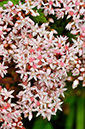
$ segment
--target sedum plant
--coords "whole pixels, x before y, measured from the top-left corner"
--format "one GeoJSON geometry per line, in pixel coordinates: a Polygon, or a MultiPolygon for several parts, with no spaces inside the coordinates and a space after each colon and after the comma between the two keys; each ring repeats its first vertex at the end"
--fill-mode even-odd
{"type": "Polygon", "coordinates": [[[33,112],[36,112],[36,117],[40,115],[45,119],[46,117],[49,121],[51,119],[51,115],[56,115],[57,110],[62,110],[61,106],[62,102],[62,97],[64,97],[64,93],[67,89],[66,85],[66,81],[73,81],[72,87],[75,88],[80,84],[84,87],[85,85],[85,4],[84,0],[77,0],[79,1],[71,0],[29,0],[25,0],[25,3],[23,4],[19,1],[19,5],[15,5],[9,0],[7,4],[4,4],[5,10],[0,6],[0,85],[1,83],[0,90],[0,115],[1,129],[15,129],[19,128],[24,129],[22,121],[22,114],[24,114],[24,118],[28,117],[29,120],[31,120],[33,116],[33,112]],[[67,21],[59,31],[57,24],[63,19],[67,21]]]}

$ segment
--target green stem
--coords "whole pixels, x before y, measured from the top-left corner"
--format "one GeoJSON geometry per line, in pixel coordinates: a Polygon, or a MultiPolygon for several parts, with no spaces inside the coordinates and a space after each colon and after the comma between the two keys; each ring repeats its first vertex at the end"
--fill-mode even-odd
{"type": "Polygon", "coordinates": [[[85,113],[84,115],[85,111],[85,98],[83,97],[79,98],[78,97],[77,104],[77,109],[76,114],[77,112],[76,117],[76,129],[85,129],[84,127],[85,125],[84,126],[85,122],[85,119],[84,121],[85,113]]]}

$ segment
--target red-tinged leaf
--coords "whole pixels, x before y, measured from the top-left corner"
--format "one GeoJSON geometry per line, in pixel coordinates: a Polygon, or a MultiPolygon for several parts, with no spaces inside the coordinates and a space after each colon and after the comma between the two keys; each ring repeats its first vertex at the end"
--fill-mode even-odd
{"type": "Polygon", "coordinates": [[[7,77],[1,80],[8,83],[13,80],[12,77],[7,77]]]}
{"type": "Polygon", "coordinates": [[[15,73],[14,76],[14,80],[18,79],[19,78],[19,74],[15,73]]]}
{"type": "Polygon", "coordinates": [[[8,83],[6,83],[6,89],[9,90],[10,86],[10,84],[8,83]]]}

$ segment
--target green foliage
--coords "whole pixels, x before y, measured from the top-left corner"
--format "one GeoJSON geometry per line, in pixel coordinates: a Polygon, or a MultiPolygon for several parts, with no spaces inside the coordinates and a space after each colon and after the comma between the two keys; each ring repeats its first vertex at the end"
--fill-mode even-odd
{"type": "Polygon", "coordinates": [[[72,93],[72,89],[69,87],[71,87],[68,82],[67,85],[69,88],[68,92],[66,94],[66,98],[64,102],[65,104],[69,104],[69,112],[66,117],[65,124],[65,129],[85,129],[85,89],[83,88],[82,90],[81,87],[82,84],[80,82],[81,86],[80,84],[78,88],[76,88],[72,93]]]}
{"type": "Polygon", "coordinates": [[[4,1],[0,2],[0,6],[2,6],[2,8],[5,3],[6,5],[9,0],[4,1]]]}
{"type": "MultiPolygon", "coordinates": [[[[45,18],[44,14],[41,9],[37,10],[38,14],[39,12],[39,16],[33,17],[31,14],[30,17],[34,22],[39,24],[44,23],[48,22],[47,21],[46,16],[45,18]]],[[[34,10],[35,10],[35,9],[34,8],[34,10]]]]}
{"type": "Polygon", "coordinates": [[[62,20],[62,18],[58,19],[53,15],[49,15],[51,16],[48,16],[49,19],[49,17],[53,18],[54,22],[55,23],[50,23],[51,28],[55,29],[58,33],[58,36],[63,35],[68,36],[70,42],[72,42],[72,40],[70,39],[74,38],[75,40],[76,36],[76,35],[71,34],[70,31],[65,29],[66,25],[71,21],[71,18],[67,19],[67,18],[66,14],[62,20]]]}
{"type": "Polygon", "coordinates": [[[74,122],[75,114],[75,102],[76,98],[71,96],[70,97],[66,99],[66,103],[69,103],[70,106],[69,113],[67,116],[65,125],[65,129],[73,129],[74,122]]]}
{"type": "Polygon", "coordinates": [[[19,1],[21,1],[23,5],[24,1],[25,0],[11,0],[14,4],[14,5],[19,3],[19,1]]]}
{"type": "Polygon", "coordinates": [[[19,3],[19,0],[11,0],[14,4],[14,5],[19,3]]]}
{"type": "Polygon", "coordinates": [[[84,120],[85,114],[85,98],[81,97],[82,98],[78,98],[77,102],[77,106],[76,109],[77,107],[76,116],[76,129],[85,129],[85,118],[84,120]]]}
{"type": "Polygon", "coordinates": [[[46,120],[41,120],[37,119],[34,124],[33,128],[31,129],[53,129],[51,122],[45,121],[46,120]]]}
{"type": "Polygon", "coordinates": [[[74,105],[73,105],[70,110],[69,115],[67,117],[66,122],[65,129],[73,129],[74,122],[75,110],[74,105]]]}

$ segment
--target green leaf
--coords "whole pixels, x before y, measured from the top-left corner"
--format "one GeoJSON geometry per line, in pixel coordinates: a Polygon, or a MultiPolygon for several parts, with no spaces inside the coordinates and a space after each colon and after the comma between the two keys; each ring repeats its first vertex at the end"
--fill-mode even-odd
{"type": "Polygon", "coordinates": [[[71,108],[70,107],[70,112],[67,117],[66,120],[65,129],[73,129],[74,119],[75,112],[75,108],[73,104],[71,108]]]}
{"type": "Polygon", "coordinates": [[[74,120],[75,110],[75,103],[76,99],[74,95],[74,97],[71,96],[67,98],[65,102],[66,104],[67,102],[70,106],[70,111],[66,119],[65,129],[73,129],[74,120]]]}
{"type": "MultiPolygon", "coordinates": [[[[47,23],[47,20],[43,13],[41,9],[37,10],[37,11],[39,14],[39,16],[33,17],[31,14],[30,17],[35,23],[47,23]]],[[[35,10],[35,9],[34,8],[34,10],[35,10]]]]}
{"type": "Polygon", "coordinates": [[[45,17],[43,16],[35,16],[37,17],[32,17],[32,18],[35,22],[36,23],[46,23],[47,21],[45,17]]]}
{"type": "Polygon", "coordinates": [[[74,104],[76,100],[76,97],[74,96],[70,96],[66,98],[64,102],[70,104],[70,106],[71,108],[74,104]]]}
{"type": "Polygon", "coordinates": [[[85,116],[85,113],[84,115],[85,111],[85,98],[81,97],[83,98],[78,98],[77,105],[77,109],[76,114],[77,112],[76,117],[76,129],[85,129],[84,127],[85,125],[84,126],[85,122],[85,118],[84,120],[85,116]]]}
{"type": "Polygon", "coordinates": [[[48,123],[46,124],[44,129],[53,129],[52,124],[50,123],[48,123]]]}
{"type": "Polygon", "coordinates": [[[30,18],[36,23],[46,23],[47,21],[45,17],[43,16],[37,16],[35,17],[31,16],[30,18]]]}
{"type": "Polygon", "coordinates": [[[33,128],[31,129],[53,129],[52,124],[49,122],[43,120],[37,119],[34,124],[33,128]]]}
{"type": "Polygon", "coordinates": [[[2,8],[5,3],[6,5],[8,1],[9,0],[0,2],[0,6],[2,6],[2,8]]]}

